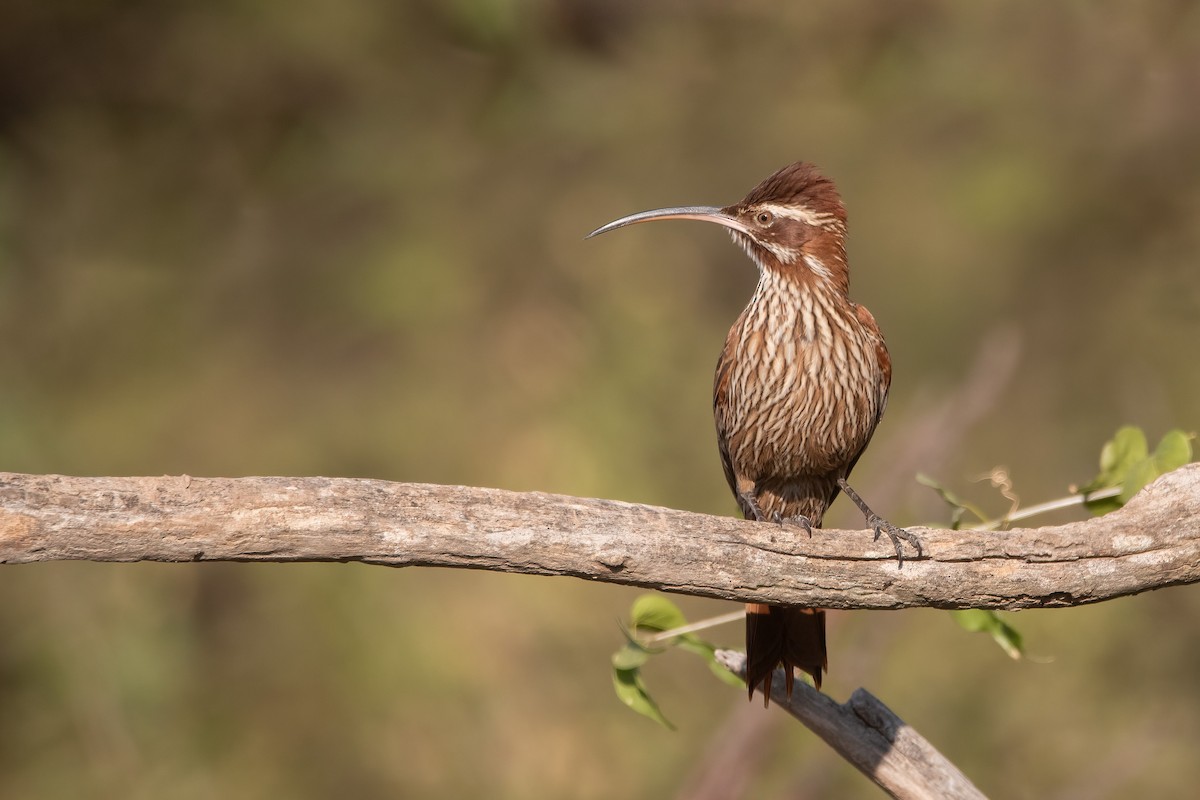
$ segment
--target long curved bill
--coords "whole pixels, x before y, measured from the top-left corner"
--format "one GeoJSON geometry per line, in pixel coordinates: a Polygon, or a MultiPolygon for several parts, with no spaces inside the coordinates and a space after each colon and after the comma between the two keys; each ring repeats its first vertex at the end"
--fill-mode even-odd
{"type": "Polygon", "coordinates": [[[640,212],[623,217],[606,224],[588,234],[585,238],[590,238],[629,225],[650,221],[669,219],[689,219],[715,223],[743,233],[750,233],[745,225],[738,219],[728,214],[721,208],[709,206],[689,206],[664,208],[640,212]]]}

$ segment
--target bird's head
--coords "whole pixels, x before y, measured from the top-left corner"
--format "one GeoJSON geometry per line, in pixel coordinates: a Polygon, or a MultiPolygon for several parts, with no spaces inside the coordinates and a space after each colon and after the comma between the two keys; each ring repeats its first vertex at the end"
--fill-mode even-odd
{"type": "Polygon", "coordinates": [[[811,164],[798,162],[780,169],[755,187],[742,201],[726,207],[696,206],[663,208],[636,213],[608,223],[589,234],[588,238],[631,224],[666,219],[692,219],[719,224],[727,228],[735,242],[743,248],[760,269],[802,278],[809,277],[828,281],[843,291],[848,291],[848,273],[845,255],[846,212],[834,184],[811,164]]]}

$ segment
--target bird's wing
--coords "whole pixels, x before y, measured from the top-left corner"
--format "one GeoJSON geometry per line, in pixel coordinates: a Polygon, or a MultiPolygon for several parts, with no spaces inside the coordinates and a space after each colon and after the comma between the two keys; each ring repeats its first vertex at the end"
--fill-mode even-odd
{"type": "Polygon", "coordinates": [[[730,406],[728,398],[733,362],[733,355],[736,342],[736,332],[742,323],[740,317],[731,330],[718,359],[714,381],[714,394],[713,405],[719,452],[725,476],[744,516],[751,519],[754,515],[743,498],[738,485],[738,477],[735,472],[730,453],[729,412],[730,406]]]}
{"type": "MultiPolygon", "coordinates": [[[[877,412],[871,426],[871,435],[879,424],[887,404],[892,374],[891,359],[881,332],[871,312],[862,305],[854,304],[857,320],[869,333],[875,344],[876,357],[880,371],[880,379],[877,389],[877,412]]],[[[842,477],[847,479],[871,440],[870,434],[863,445],[850,461],[842,477]]],[[[835,484],[829,497],[829,503],[832,504],[840,490],[835,484]]]]}

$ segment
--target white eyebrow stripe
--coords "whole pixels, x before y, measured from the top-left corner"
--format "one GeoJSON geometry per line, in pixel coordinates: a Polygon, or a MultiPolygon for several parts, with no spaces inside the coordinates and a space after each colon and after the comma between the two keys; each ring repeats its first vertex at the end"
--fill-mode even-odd
{"type": "Polygon", "coordinates": [[[758,206],[761,210],[769,212],[776,216],[796,220],[817,227],[824,227],[835,221],[834,215],[826,213],[822,214],[815,212],[805,206],[788,206],[771,203],[763,203],[758,206]]]}

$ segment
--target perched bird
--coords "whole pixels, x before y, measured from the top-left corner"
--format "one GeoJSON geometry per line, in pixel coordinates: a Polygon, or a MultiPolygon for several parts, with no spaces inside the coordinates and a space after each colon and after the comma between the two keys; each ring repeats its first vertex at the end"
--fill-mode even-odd
{"type": "MultiPolygon", "coordinates": [[[[860,508],[877,539],[885,533],[894,544],[899,562],[903,564],[902,540],[922,552],[917,538],[876,515],[845,481],[871,439],[885,409],[891,380],[891,362],[885,342],[871,312],[849,299],[849,272],[845,248],[846,212],[834,184],[811,164],[799,162],[784,167],[760,183],[742,201],[723,208],[696,206],[655,209],[620,218],[591,232],[590,237],[632,224],[663,219],[690,219],[722,224],[759,269],[759,281],[750,302],[731,328],[717,363],[713,401],[718,443],[725,475],[744,516],[753,521],[796,524],[811,534],[841,489],[860,508]]],[[[768,703],[775,666],[783,664],[788,697],[793,687],[793,667],[809,673],[818,689],[827,663],[824,610],[750,603],[746,607],[747,680],[750,696],[760,685],[768,703]]]]}

